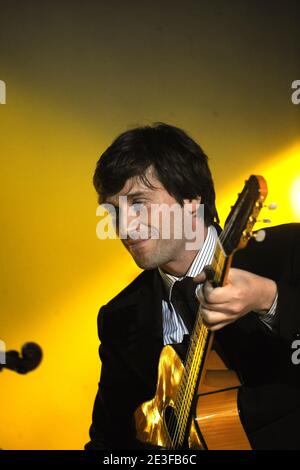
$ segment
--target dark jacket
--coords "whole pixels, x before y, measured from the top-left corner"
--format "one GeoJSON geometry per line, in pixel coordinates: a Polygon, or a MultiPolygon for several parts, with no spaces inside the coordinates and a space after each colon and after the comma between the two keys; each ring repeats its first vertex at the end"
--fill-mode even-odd
{"type": "MultiPolygon", "coordinates": [[[[273,279],[278,285],[278,301],[275,332],[271,332],[258,318],[253,311],[216,333],[215,338],[228,363],[237,371],[244,384],[239,393],[239,403],[241,418],[253,448],[258,449],[300,449],[300,435],[298,431],[300,420],[300,366],[292,363],[292,342],[300,332],[300,224],[289,224],[266,229],[267,235],[265,241],[261,243],[251,240],[246,248],[235,254],[233,266],[273,279]]],[[[128,286],[106,305],[101,308],[98,317],[98,328],[101,345],[99,350],[102,366],[100,383],[93,410],[93,421],[90,430],[91,441],[86,445],[86,449],[136,448],[133,413],[140,404],[152,398],[155,394],[159,356],[163,346],[162,327],[162,282],[157,269],[143,272],[128,286]]]]}

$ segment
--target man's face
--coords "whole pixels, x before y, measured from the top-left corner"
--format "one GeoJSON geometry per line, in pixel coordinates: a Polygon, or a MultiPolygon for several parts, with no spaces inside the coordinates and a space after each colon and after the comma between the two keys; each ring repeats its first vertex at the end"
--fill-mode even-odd
{"type": "Polygon", "coordinates": [[[146,174],[148,180],[155,189],[147,187],[138,177],[129,178],[120,192],[107,198],[105,202],[114,206],[118,214],[117,225],[117,232],[122,242],[140,268],[151,269],[160,266],[166,268],[181,261],[186,251],[186,237],[183,228],[184,209],[166,190],[149,167],[146,174]]]}

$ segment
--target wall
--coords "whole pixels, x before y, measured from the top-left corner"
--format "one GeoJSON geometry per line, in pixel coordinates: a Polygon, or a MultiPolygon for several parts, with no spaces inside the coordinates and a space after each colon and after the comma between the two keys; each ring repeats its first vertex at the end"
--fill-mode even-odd
{"type": "Polygon", "coordinates": [[[276,200],[280,207],[271,217],[274,224],[300,220],[300,139],[299,135],[300,107],[291,102],[291,82],[300,78],[300,54],[296,19],[299,8],[296,1],[279,2],[239,1],[122,1],[0,1],[0,79],[6,83],[6,104],[0,104],[1,205],[0,338],[5,341],[8,349],[19,349],[24,342],[32,340],[42,345],[45,359],[37,370],[23,377],[7,370],[1,373],[1,409],[0,446],[5,449],[80,449],[87,440],[93,402],[99,377],[98,345],[96,322],[98,309],[140,272],[117,241],[101,241],[96,238],[96,195],[90,182],[98,157],[118,133],[135,125],[162,121],[182,127],[196,139],[208,154],[216,184],[218,204],[223,221],[245,178],[252,173],[262,173],[268,180],[271,201],[276,200]]]}

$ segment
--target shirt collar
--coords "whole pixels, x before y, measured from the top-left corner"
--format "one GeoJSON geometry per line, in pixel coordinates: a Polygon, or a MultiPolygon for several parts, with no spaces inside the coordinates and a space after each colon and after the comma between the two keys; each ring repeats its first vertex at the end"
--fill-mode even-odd
{"type": "Polygon", "coordinates": [[[200,273],[206,265],[211,264],[214,254],[218,236],[215,227],[212,225],[208,227],[207,235],[205,239],[202,247],[196,255],[185,276],[179,277],[170,274],[165,272],[159,267],[158,268],[160,274],[165,286],[168,295],[169,301],[171,298],[172,288],[175,282],[182,279],[187,276],[194,277],[200,273]]]}

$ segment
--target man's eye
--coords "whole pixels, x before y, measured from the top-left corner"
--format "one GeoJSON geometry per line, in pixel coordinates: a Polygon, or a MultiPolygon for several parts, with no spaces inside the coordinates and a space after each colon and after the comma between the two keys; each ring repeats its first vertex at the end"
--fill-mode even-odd
{"type": "Polygon", "coordinates": [[[120,213],[119,207],[116,206],[113,208],[108,209],[108,212],[110,216],[113,219],[111,220],[119,219],[119,211],[120,213]]]}
{"type": "Polygon", "coordinates": [[[131,208],[132,206],[133,210],[137,211],[141,210],[144,205],[144,203],[139,201],[132,203],[131,208]]]}

